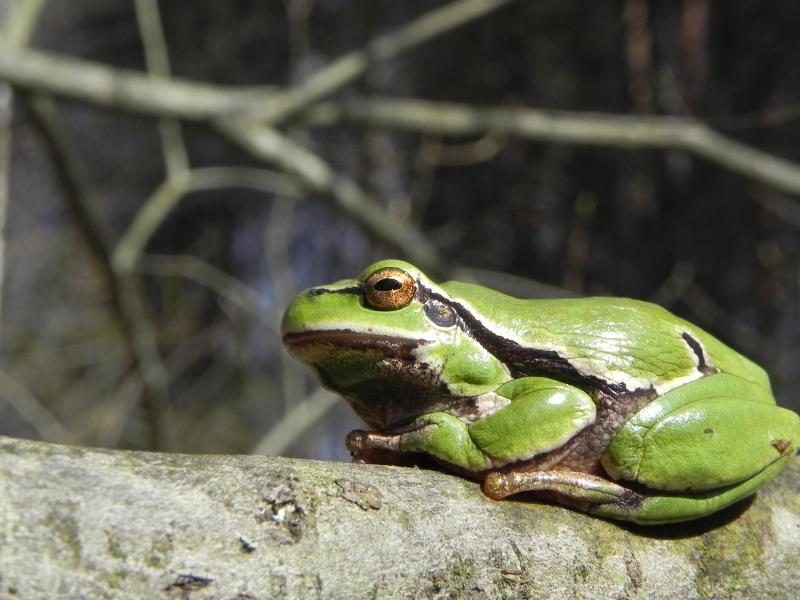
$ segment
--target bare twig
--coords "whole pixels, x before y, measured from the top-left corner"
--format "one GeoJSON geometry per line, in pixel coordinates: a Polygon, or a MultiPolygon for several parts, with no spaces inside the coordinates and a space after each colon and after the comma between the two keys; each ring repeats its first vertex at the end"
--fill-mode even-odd
{"type": "Polygon", "coordinates": [[[5,293],[6,269],[6,226],[8,210],[10,183],[10,162],[12,106],[12,94],[10,86],[0,83],[0,333],[4,329],[3,314],[3,308],[5,293]]]}
{"type": "MultiPolygon", "coordinates": [[[[168,79],[170,75],[170,70],[167,46],[163,31],[157,0],[135,0],[136,13],[143,45],[148,72],[155,77],[168,79]]],[[[159,120],[159,129],[168,177],[173,177],[187,170],[189,166],[189,162],[186,148],[183,138],[180,122],[176,119],[163,118],[159,120]]]]}
{"type": "Polygon", "coordinates": [[[575,296],[575,292],[556,286],[547,284],[528,278],[519,276],[504,272],[478,268],[458,266],[453,270],[452,276],[456,279],[478,283],[490,287],[507,294],[521,298],[562,298],[575,296]]]}
{"type": "MultiPolygon", "coordinates": [[[[10,174],[9,166],[10,162],[12,103],[12,91],[9,85],[0,84],[0,322],[2,324],[3,304],[6,276],[6,225],[9,199],[8,195],[10,174]]],[[[22,47],[27,45],[38,20],[46,0],[21,0],[17,2],[11,1],[4,6],[0,2],[0,8],[6,8],[12,11],[7,22],[3,24],[2,33],[12,45],[22,47]]],[[[0,13],[0,23],[6,15],[0,13]]]]}
{"type": "Polygon", "coordinates": [[[513,108],[479,108],[453,103],[437,103],[414,100],[374,98],[367,100],[355,100],[342,103],[324,103],[311,109],[303,116],[309,123],[319,125],[347,122],[453,136],[476,135],[491,131],[511,136],[558,143],[618,147],[630,149],[645,148],[685,150],[727,169],[794,195],[800,195],[800,165],[748,146],[714,131],[699,122],[684,118],[623,116],[558,112],[513,108]]]}
{"type": "Polygon", "coordinates": [[[409,50],[479,18],[509,3],[514,0],[458,0],[424,14],[406,25],[374,39],[363,48],[346,54],[333,62],[301,84],[278,94],[268,97],[254,109],[244,111],[240,117],[249,121],[259,121],[263,124],[274,124],[338,89],[362,75],[372,62],[389,60],[409,50]]]}
{"type": "Polygon", "coordinates": [[[435,246],[422,233],[390,216],[372,197],[367,194],[351,179],[336,173],[325,161],[270,127],[252,127],[240,122],[226,121],[218,124],[218,131],[255,157],[275,164],[284,170],[297,176],[313,191],[330,197],[340,211],[350,216],[378,238],[403,251],[413,261],[424,269],[437,274],[443,271],[443,262],[435,246]]]}
{"type": "Polygon", "coordinates": [[[93,256],[97,260],[103,279],[111,294],[113,306],[131,353],[140,369],[145,388],[144,402],[150,431],[149,445],[154,449],[164,448],[167,435],[162,423],[161,414],[168,401],[168,375],[160,359],[154,332],[141,297],[141,292],[135,279],[116,270],[112,264],[110,250],[99,224],[90,210],[87,195],[88,186],[84,180],[81,167],[70,150],[64,133],[61,128],[57,107],[50,99],[38,95],[29,101],[31,112],[52,154],[54,164],[65,189],[64,199],[93,256]]]}
{"type": "Polygon", "coordinates": [[[339,401],[338,397],[320,387],[301,403],[294,405],[292,409],[284,415],[280,421],[270,428],[269,432],[257,443],[251,452],[253,454],[280,455],[305,432],[322,418],[339,401]]]}
{"type": "Polygon", "coordinates": [[[157,116],[174,117],[192,121],[202,121],[231,114],[250,104],[264,93],[264,89],[226,88],[184,80],[155,78],[137,71],[111,68],[97,63],[64,57],[53,53],[17,48],[0,35],[0,78],[19,88],[73,98],[93,104],[157,116]]]}
{"type": "Polygon", "coordinates": [[[3,29],[2,34],[8,41],[11,44],[18,47],[23,47],[27,46],[35,28],[45,4],[47,0],[19,0],[11,4],[15,6],[8,21],[3,29]]]}
{"type": "MultiPolygon", "coordinates": [[[[291,245],[292,223],[294,217],[295,203],[286,197],[280,197],[273,200],[264,234],[264,253],[270,276],[270,281],[276,303],[280,306],[287,306],[297,291],[291,265],[289,249],[291,245]]],[[[284,406],[305,395],[305,377],[298,368],[298,364],[285,353],[280,353],[281,371],[280,382],[284,406]]]]}
{"type": "Polygon", "coordinates": [[[706,292],[695,280],[696,271],[693,263],[679,262],[674,265],[671,273],[650,300],[668,308],[680,299],[685,303],[701,324],[720,331],[727,331],[736,344],[753,356],[759,356],[770,362],[774,360],[776,355],[775,344],[757,330],[728,311],[706,292]]]}
{"type": "Polygon", "coordinates": [[[150,238],[167,216],[188,194],[198,191],[228,188],[247,188],[274,194],[292,197],[299,197],[307,190],[297,178],[264,169],[244,167],[209,167],[190,170],[164,181],[144,204],[114,249],[113,265],[124,273],[132,270],[150,238]]]}
{"type": "MultiPolygon", "coordinates": [[[[800,195],[800,165],[748,146],[711,130],[701,123],[690,119],[669,117],[644,117],[556,112],[501,107],[477,108],[457,104],[381,98],[316,105],[301,116],[311,124],[321,125],[348,122],[456,136],[482,134],[488,131],[502,132],[514,137],[558,143],[629,148],[681,149],[694,154],[722,167],[793,195],[800,195]]],[[[154,79],[135,72],[107,67],[86,61],[65,58],[49,53],[17,49],[0,39],[0,78],[21,88],[69,97],[101,106],[157,116],[176,116],[186,120],[219,120],[251,105],[260,94],[251,90],[218,87],[184,81],[154,79]]],[[[247,138],[250,131],[244,126],[239,133],[247,138]]]]}
{"type": "Polygon", "coordinates": [[[256,317],[276,335],[279,331],[279,314],[267,310],[258,292],[246,284],[199,258],[191,255],[165,255],[143,254],[138,262],[136,271],[141,274],[162,277],[177,277],[187,279],[214,291],[221,297],[256,317]]]}
{"type": "Polygon", "coordinates": [[[794,227],[800,229],[800,204],[778,193],[766,190],[762,193],[755,192],[753,196],[758,204],[763,208],[794,227]]]}
{"type": "Polygon", "coordinates": [[[0,369],[0,400],[12,406],[17,413],[34,428],[44,441],[59,443],[73,443],[77,441],[74,435],[66,429],[50,411],[28,388],[5,372],[0,369]]]}

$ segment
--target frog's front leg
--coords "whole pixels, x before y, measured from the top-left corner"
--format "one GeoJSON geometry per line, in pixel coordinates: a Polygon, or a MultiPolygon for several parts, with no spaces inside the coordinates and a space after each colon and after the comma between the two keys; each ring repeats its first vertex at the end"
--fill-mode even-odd
{"type": "Polygon", "coordinates": [[[475,444],[470,437],[467,425],[454,416],[443,412],[436,412],[419,417],[404,431],[397,433],[368,432],[357,430],[350,432],[346,440],[347,447],[355,459],[368,459],[375,454],[394,454],[417,453],[425,454],[469,472],[477,472],[484,471],[492,467],[492,461],[475,444]]]}
{"type": "Polygon", "coordinates": [[[476,474],[507,464],[526,460],[561,446],[578,432],[595,421],[596,410],[593,400],[582,390],[555,380],[541,377],[528,377],[515,380],[500,387],[495,393],[511,400],[508,405],[473,423],[466,423],[449,413],[437,412],[420,416],[411,425],[401,432],[390,433],[354,431],[348,436],[347,446],[355,458],[368,457],[373,453],[423,453],[463,471],[476,474]]]}

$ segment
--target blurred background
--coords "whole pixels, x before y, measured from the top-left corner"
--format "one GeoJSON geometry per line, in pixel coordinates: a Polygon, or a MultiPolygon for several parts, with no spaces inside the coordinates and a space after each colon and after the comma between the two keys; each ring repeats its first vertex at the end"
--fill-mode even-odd
{"type": "Polygon", "coordinates": [[[619,295],[655,301],[706,329],[769,369],[779,403],[800,409],[800,40],[800,5],[793,1],[719,0],[522,1],[162,0],[0,0],[0,114],[0,434],[97,446],[190,452],[249,453],[345,459],[344,434],[360,424],[343,402],[319,391],[310,373],[284,353],[277,330],[283,307],[302,288],[353,276],[376,258],[408,258],[439,278],[470,279],[520,296],[619,295]]]}

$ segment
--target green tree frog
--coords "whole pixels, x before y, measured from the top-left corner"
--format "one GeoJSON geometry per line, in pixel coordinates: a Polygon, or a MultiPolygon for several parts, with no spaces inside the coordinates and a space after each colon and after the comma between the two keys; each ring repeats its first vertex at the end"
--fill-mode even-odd
{"type": "Polygon", "coordinates": [[[323,385],[343,396],[372,431],[351,431],[346,442],[355,460],[368,461],[412,453],[425,454],[454,472],[482,481],[484,492],[494,500],[522,492],[536,492],[549,499],[601,517],[651,524],[689,520],[705,516],[754,493],[786,466],[800,439],[800,420],[796,413],[776,405],[766,371],[697,327],[652,303],[622,298],[518,299],[478,285],[453,281],[437,284],[408,262],[388,259],[369,266],[359,277],[309,289],[297,296],[286,310],[282,324],[283,341],[292,355],[315,370],[323,385]]]}

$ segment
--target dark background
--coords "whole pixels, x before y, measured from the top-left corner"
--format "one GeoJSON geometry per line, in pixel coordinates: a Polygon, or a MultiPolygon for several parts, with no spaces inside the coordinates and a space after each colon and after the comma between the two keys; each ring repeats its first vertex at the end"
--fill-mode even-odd
{"type": "MultiPolygon", "coordinates": [[[[373,260],[402,253],[373,236],[317,192],[296,199],[235,188],[191,193],[167,217],[145,249],[150,254],[203,260],[169,271],[157,257],[136,273],[136,284],[167,379],[156,409],[139,360],[128,351],[111,292],[83,231],[65,201],[70,192],[25,96],[16,94],[11,122],[10,186],[0,336],[0,434],[93,445],[195,452],[250,452],[271,433],[269,450],[288,455],[344,458],[343,434],[358,423],[344,404],[313,398],[292,414],[316,385],[303,368],[286,357],[274,328],[287,301],[303,287],[353,276],[373,260]],[[199,272],[236,277],[214,287],[199,272]]],[[[423,132],[397,132],[363,124],[308,125],[300,117],[279,128],[361,186],[394,218],[420,230],[442,253],[444,271],[473,266],[477,279],[525,295],[530,279],[576,294],[613,294],[657,301],[713,333],[770,370],[779,403],[799,408],[800,237],[797,198],[678,149],[626,149],[534,141],[496,132],[456,138],[423,132]]],[[[625,2],[518,1],[393,59],[375,64],[331,99],[391,96],[492,106],[694,118],[729,137],[788,160],[800,163],[800,8],[795,1],[630,0],[625,2]]],[[[168,2],[159,2],[173,76],[229,86],[290,86],[342,55],[444,3],[427,1],[256,0],[168,2]]],[[[156,120],[56,98],[67,150],[83,175],[83,192],[97,226],[113,248],[166,174],[156,120]]],[[[133,2],[120,0],[49,2],[35,28],[31,46],[118,67],[145,70],[145,60],[133,2]]],[[[265,167],[203,123],[183,125],[183,136],[191,166],[242,165],[265,167]]]]}

